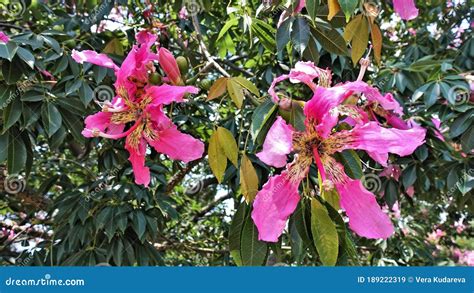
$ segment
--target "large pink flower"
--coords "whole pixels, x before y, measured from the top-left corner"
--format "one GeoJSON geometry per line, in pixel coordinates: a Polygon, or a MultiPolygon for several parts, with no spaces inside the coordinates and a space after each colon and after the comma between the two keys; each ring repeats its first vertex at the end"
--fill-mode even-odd
{"type": "MultiPolygon", "coordinates": [[[[258,229],[260,240],[276,242],[284,229],[287,219],[294,211],[300,199],[298,188],[302,180],[307,176],[311,163],[315,163],[322,179],[325,191],[336,189],[340,197],[340,204],[348,216],[350,228],[359,235],[369,238],[386,238],[393,234],[393,227],[388,216],[382,211],[373,194],[366,190],[360,180],[352,179],[345,174],[344,167],[334,159],[334,154],[347,149],[364,150],[376,161],[387,167],[388,153],[405,156],[414,152],[417,147],[424,143],[426,130],[414,123],[406,123],[399,117],[403,110],[391,95],[382,96],[376,89],[362,82],[351,82],[329,88],[321,86],[321,81],[326,85],[330,78],[321,73],[327,72],[307,63],[299,63],[291,73],[278,81],[288,78],[294,82],[303,82],[312,88],[314,95],[304,108],[306,129],[302,132],[296,131],[279,116],[269,131],[261,152],[256,155],[265,163],[275,167],[284,167],[288,153],[295,152],[295,158],[280,175],[272,176],[258,193],[253,205],[252,217],[258,229]],[[400,127],[383,127],[378,118],[395,117],[400,127]],[[364,97],[365,104],[357,106],[350,102],[352,97],[360,95],[364,97]],[[345,131],[336,127],[343,123],[352,128],[345,131]],[[318,86],[313,81],[314,77],[319,77],[320,81],[318,86]]],[[[275,82],[268,91],[275,101],[280,102],[274,90],[275,82]]]]}
{"type": "Polygon", "coordinates": [[[102,137],[112,139],[126,138],[125,147],[130,153],[129,159],[133,168],[136,183],[148,186],[150,181],[150,169],[144,165],[147,145],[152,146],[156,151],[167,155],[172,159],[188,162],[202,157],[204,150],[204,144],[191,136],[180,132],[163,111],[163,106],[175,102],[184,102],[184,97],[187,93],[198,94],[198,88],[190,86],[179,86],[166,84],[160,85],[153,85],[148,83],[149,75],[155,72],[154,61],[160,61],[162,69],[167,75],[167,79],[171,81],[175,79],[177,74],[174,70],[170,72],[170,65],[177,62],[167,50],[160,49],[159,54],[152,52],[151,48],[156,40],[156,36],[144,31],[137,34],[138,45],[134,46],[119,68],[106,54],[99,54],[93,51],[73,51],[72,56],[75,61],[79,63],[87,62],[113,69],[116,76],[115,86],[117,95],[112,101],[103,103],[102,111],[87,117],[85,121],[85,128],[82,133],[86,137],[102,137]]]}

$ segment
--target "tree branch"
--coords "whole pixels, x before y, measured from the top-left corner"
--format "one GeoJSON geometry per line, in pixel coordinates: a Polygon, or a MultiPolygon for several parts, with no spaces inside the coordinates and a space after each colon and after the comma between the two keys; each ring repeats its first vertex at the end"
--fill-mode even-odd
{"type": "Polygon", "coordinates": [[[198,220],[209,212],[211,211],[218,205],[224,201],[233,197],[231,193],[227,194],[228,195],[216,199],[203,209],[196,214],[193,218],[192,220],[193,222],[197,222],[198,220]]]}
{"type": "Polygon", "coordinates": [[[200,46],[201,50],[208,61],[210,63],[224,76],[226,77],[230,77],[231,75],[223,68],[218,64],[209,52],[203,40],[201,31],[199,21],[196,14],[192,14],[192,19],[193,27],[194,27],[197,34],[198,41],[200,46]]]}

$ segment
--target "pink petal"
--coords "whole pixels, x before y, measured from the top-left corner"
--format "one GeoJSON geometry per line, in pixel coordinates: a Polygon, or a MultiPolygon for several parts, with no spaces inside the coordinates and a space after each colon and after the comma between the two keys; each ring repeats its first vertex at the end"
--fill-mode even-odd
{"type": "Polygon", "coordinates": [[[280,76],[273,80],[268,92],[272,98],[273,102],[278,104],[279,98],[275,92],[275,88],[276,84],[280,82],[289,78],[291,83],[304,83],[314,91],[316,90],[317,86],[313,81],[316,78],[323,72],[329,76],[331,76],[330,70],[324,70],[315,66],[313,62],[304,62],[300,61],[296,63],[295,68],[291,69],[289,74],[280,76]]]}
{"type": "Polygon", "coordinates": [[[157,36],[151,33],[146,30],[143,30],[136,34],[136,39],[139,44],[143,44],[148,47],[151,47],[155,42],[157,38],[157,36]]]}
{"type": "Polygon", "coordinates": [[[344,145],[342,149],[362,149],[374,155],[373,158],[385,167],[387,163],[388,153],[393,153],[402,156],[406,156],[411,154],[421,145],[425,142],[426,129],[416,125],[412,129],[404,130],[393,128],[387,128],[381,127],[377,122],[370,122],[361,126],[357,126],[349,132],[352,141],[344,145]]]}
{"type": "Polygon", "coordinates": [[[340,197],[340,203],[342,208],[344,208],[349,219],[349,227],[358,235],[369,238],[388,238],[393,234],[394,229],[390,220],[387,214],[383,213],[376,200],[374,195],[365,189],[360,180],[354,180],[348,177],[344,183],[336,183],[335,185],[340,197]]]}
{"type": "Polygon", "coordinates": [[[1,31],[0,32],[0,42],[7,43],[8,43],[10,39],[6,34],[1,31]]]}
{"type": "Polygon", "coordinates": [[[199,140],[194,138],[190,135],[180,132],[174,124],[170,124],[168,128],[158,131],[158,138],[155,140],[148,140],[149,144],[154,147],[157,152],[162,153],[168,155],[171,159],[176,160],[180,160],[184,162],[188,162],[193,161],[202,157],[204,152],[204,144],[199,140]]]}
{"type": "Polygon", "coordinates": [[[165,73],[167,77],[171,80],[173,84],[177,85],[182,84],[181,74],[176,60],[170,51],[164,48],[160,48],[159,51],[159,62],[161,67],[165,73]]]}
{"type": "Polygon", "coordinates": [[[130,146],[127,139],[125,147],[130,153],[129,160],[131,162],[135,179],[135,183],[143,185],[148,188],[150,181],[150,172],[149,168],[145,166],[146,144],[145,140],[142,139],[137,149],[130,146]]]}
{"type": "Polygon", "coordinates": [[[415,191],[413,186],[409,186],[406,190],[407,195],[412,198],[413,198],[415,191]]]}
{"type": "Polygon", "coordinates": [[[268,133],[264,142],[262,151],[256,154],[259,159],[266,164],[272,166],[280,168],[285,166],[287,160],[287,156],[292,150],[292,138],[294,130],[292,126],[286,123],[284,119],[278,116],[276,120],[268,132],[268,133]]]}
{"type": "Polygon", "coordinates": [[[402,19],[406,20],[410,20],[416,18],[418,15],[418,10],[415,5],[415,1],[413,0],[393,0],[394,10],[399,14],[402,19]]]}
{"type": "Polygon", "coordinates": [[[285,227],[289,216],[294,212],[300,199],[298,191],[299,182],[294,182],[290,181],[285,170],[282,174],[270,177],[268,181],[264,184],[262,189],[257,194],[253,205],[252,218],[259,232],[259,240],[271,242],[277,242],[285,227]]]}
{"type": "Polygon", "coordinates": [[[337,111],[330,111],[338,106],[349,96],[346,92],[344,88],[340,87],[325,88],[323,87],[317,87],[311,100],[305,104],[304,113],[306,117],[306,123],[312,123],[316,124],[318,133],[324,138],[328,136],[331,132],[333,127],[337,124],[339,115],[337,111]]]}
{"type": "Polygon", "coordinates": [[[91,134],[90,130],[97,129],[104,133],[111,123],[111,121],[112,113],[98,112],[98,113],[88,116],[85,120],[85,129],[90,131],[83,131],[83,135],[86,137],[93,137],[92,132],[91,134]]]}
{"type": "Polygon", "coordinates": [[[116,71],[120,68],[105,54],[100,54],[94,51],[88,50],[81,51],[73,50],[71,55],[74,60],[78,63],[83,64],[83,62],[87,62],[100,66],[113,69],[116,71]]]}
{"type": "Polygon", "coordinates": [[[301,12],[304,7],[305,7],[305,0],[300,0],[294,12],[297,13],[301,12]]]}
{"type": "Polygon", "coordinates": [[[383,97],[377,88],[373,87],[362,81],[356,81],[354,82],[350,82],[340,85],[347,91],[351,91],[354,93],[363,94],[368,100],[372,102],[376,102],[386,110],[390,110],[399,115],[403,115],[403,109],[397,101],[393,98],[392,94],[388,93],[383,97]]]}
{"type": "Polygon", "coordinates": [[[165,105],[169,104],[173,102],[184,102],[183,98],[187,93],[196,94],[200,91],[198,88],[191,86],[177,86],[165,84],[159,86],[153,86],[149,87],[146,91],[148,95],[152,97],[153,101],[152,102],[153,105],[165,105]]]}

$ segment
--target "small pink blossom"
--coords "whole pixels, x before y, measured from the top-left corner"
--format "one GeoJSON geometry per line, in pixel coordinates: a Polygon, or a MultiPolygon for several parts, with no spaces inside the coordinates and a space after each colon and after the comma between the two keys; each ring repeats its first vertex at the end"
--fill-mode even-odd
{"type": "Polygon", "coordinates": [[[183,6],[180,10],[178,14],[179,19],[183,20],[187,20],[189,18],[189,14],[187,10],[186,6],[183,6]]]}
{"type": "Polygon", "coordinates": [[[4,32],[0,31],[0,42],[7,43],[8,43],[10,39],[4,32]]]}

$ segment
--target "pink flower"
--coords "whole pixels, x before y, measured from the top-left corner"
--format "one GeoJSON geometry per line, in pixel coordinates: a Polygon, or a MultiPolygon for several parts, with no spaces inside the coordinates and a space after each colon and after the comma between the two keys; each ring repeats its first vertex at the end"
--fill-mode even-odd
{"type": "Polygon", "coordinates": [[[399,14],[402,19],[406,20],[410,20],[416,18],[418,15],[418,10],[416,6],[415,5],[415,0],[393,0],[394,10],[399,14]]]}
{"type": "Polygon", "coordinates": [[[183,6],[180,10],[178,14],[179,19],[184,20],[188,19],[189,15],[188,11],[187,10],[186,6],[183,6]]]}
{"type": "Polygon", "coordinates": [[[10,39],[4,32],[0,31],[0,42],[7,43],[8,43],[10,39]]]}
{"type": "Polygon", "coordinates": [[[413,186],[409,186],[406,190],[406,194],[411,198],[413,198],[415,191],[413,186]]]}
{"type": "MultiPolygon", "coordinates": [[[[115,87],[117,96],[111,101],[104,103],[102,111],[87,117],[85,121],[85,127],[82,133],[85,137],[102,137],[112,139],[126,138],[125,147],[130,153],[129,159],[133,168],[136,183],[148,186],[150,181],[150,169],[144,165],[147,145],[153,147],[156,151],[167,155],[172,159],[188,162],[202,157],[204,150],[204,144],[191,136],[180,132],[172,122],[165,114],[162,107],[173,102],[184,102],[184,95],[188,93],[198,94],[198,88],[190,86],[180,86],[165,84],[157,86],[148,83],[149,74],[155,71],[153,61],[160,60],[168,66],[170,55],[167,51],[164,57],[151,52],[151,48],[157,37],[143,30],[136,37],[139,45],[134,46],[119,68],[105,55],[91,51],[73,52],[72,56],[77,63],[87,62],[114,69],[116,77],[115,87]]],[[[167,69],[163,70],[168,73],[167,69]]]]}
{"type": "Polygon", "coordinates": [[[378,175],[383,176],[384,176],[388,178],[393,178],[397,181],[398,181],[401,174],[401,170],[399,166],[397,165],[392,165],[390,164],[378,175]]]}
{"type": "Polygon", "coordinates": [[[437,229],[431,233],[428,234],[427,240],[428,242],[433,244],[437,244],[442,237],[446,236],[446,232],[440,229],[437,229]]]}
{"type": "Polygon", "coordinates": [[[393,232],[393,227],[387,215],[383,213],[373,194],[366,190],[360,180],[352,179],[345,174],[344,167],[334,159],[333,155],[347,149],[365,150],[375,160],[387,167],[388,152],[404,156],[411,154],[419,146],[424,143],[426,130],[415,124],[410,128],[408,124],[404,124],[408,129],[387,128],[374,121],[369,121],[369,116],[365,111],[374,111],[376,105],[382,106],[383,110],[376,110],[380,113],[401,113],[401,108],[391,95],[382,96],[377,90],[362,82],[351,82],[325,89],[321,84],[327,85],[330,78],[327,71],[317,68],[313,64],[299,62],[289,75],[278,77],[269,89],[270,94],[275,102],[279,103],[279,98],[275,91],[276,82],[289,78],[292,82],[303,82],[313,90],[314,96],[305,106],[304,111],[306,118],[304,131],[300,132],[295,130],[279,116],[269,131],[263,146],[263,150],[256,155],[265,163],[275,167],[283,167],[290,152],[295,152],[295,158],[280,175],[272,176],[258,193],[253,205],[252,217],[258,229],[260,240],[276,242],[286,226],[286,221],[295,209],[300,199],[298,188],[302,180],[307,176],[311,164],[315,162],[323,182],[323,186],[326,191],[335,189],[340,194],[340,203],[349,218],[349,227],[359,235],[369,238],[388,238],[393,232]],[[363,107],[342,103],[357,94],[363,94],[368,104],[363,107]],[[351,117],[351,129],[335,131],[340,122],[344,124],[346,120],[339,121],[341,116],[351,117]],[[319,77],[319,86],[312,81],[315,77],[319,77]]]}

